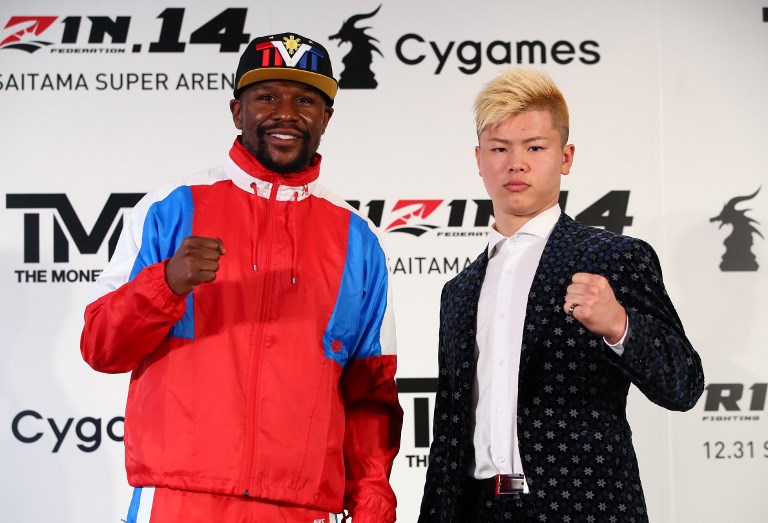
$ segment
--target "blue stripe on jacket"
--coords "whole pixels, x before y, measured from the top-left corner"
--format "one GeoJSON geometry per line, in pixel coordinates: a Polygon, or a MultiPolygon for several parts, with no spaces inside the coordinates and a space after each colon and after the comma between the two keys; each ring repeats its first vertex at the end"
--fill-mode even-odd
{"type": "Polygon", "coordinates": [[[346,257],[336,304],[323,337],[324,355],[345,367],[348,361],[381,355],[382,351],[380,337],[381,326],[387,304],[387,270],[385,256],[376,236],[370,229],[367,222],[355,214],[351,214],[350,219],[346,257]]]}
{"type": "MultiPolygon", "coordinates": [[[[142,237],[142,242],[128,280],[133,280],[142,269],[148,266],[172,257],[184,238],[192,234],[193,201],[190,186],[181,186],[174,190],[164,199],[154,203],[148,210],[143,226],[142,237]]],[[[186,310],[184,316],[170,329],[169,336],[191,339],[194,337],[193,295],[191,292],[186,299],[186,310]]]]}

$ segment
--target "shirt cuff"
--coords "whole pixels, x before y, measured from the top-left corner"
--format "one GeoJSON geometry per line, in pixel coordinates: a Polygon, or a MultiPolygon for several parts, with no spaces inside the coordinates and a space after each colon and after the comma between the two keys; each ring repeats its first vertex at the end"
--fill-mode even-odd
{"type": "Polygon", "coordinates": [[[628,338],[630,334],[629,318],[627,315],[627,322],[625,330],[623,335],[617,343],[611,345],[603,336],[603,342],[609,347],[619,356],[623,355],[624,349],[624,343],[628,338]]]}

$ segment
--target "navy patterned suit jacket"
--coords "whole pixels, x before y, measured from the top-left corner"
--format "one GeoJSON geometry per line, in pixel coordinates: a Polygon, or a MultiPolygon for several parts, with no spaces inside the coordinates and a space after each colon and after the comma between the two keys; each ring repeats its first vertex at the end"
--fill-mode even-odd
{"type": "MultiPolygon", "coordinates": [[[[583,225],[562,214],[547,242],[534,278],[527,303],[519,373],[518,428],[520,453],[538,521],[647,522],[645,503],[626,413],[626,398],[631,382],[653,402],[670,410],[687,410],[693,407],[703,391],[704,379],[700,358],[688,341],[677,314],[666,293],[657,256],[646,242],[583,225]],[[566,289],[576,271],[605,275],[628,314],[631,331],[620,357],[598,337],[562,311],[566,289]]],[[[430,458],[419,522],[458,523],[472,452],[472,389],[476,366],[474,354],[478,300],[488,261],[486,250],[472,264],[444,286],[441,299],[438,383],[430,458]]]]}

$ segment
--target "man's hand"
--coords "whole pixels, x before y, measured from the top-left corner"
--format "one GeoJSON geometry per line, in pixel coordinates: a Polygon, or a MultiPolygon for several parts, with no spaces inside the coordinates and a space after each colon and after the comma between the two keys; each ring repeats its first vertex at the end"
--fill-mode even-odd
{"type": "Polygon", "coordinates": [[[607,279],[602,276],[588,273],[575,273],[572,278],[572,283],[568,286],[563,309],[565,313],[571,315],[584,325],[587,329],[596,334],[604,337],[609,344],[614,344],[621,340],[626,328],[627,315],[625,309],[619,304],[607,279]]]}
{"type": "Polygon", "coordinates": [[[179,296],[183,296],[189,293],[199,284],[213,281],[219,268],[218,258],[226,253],[222,241],[218,238],[210,238],[190,236],[185,238],[173,256],[166,265],[165,278],[170,289],[179,296]]]}

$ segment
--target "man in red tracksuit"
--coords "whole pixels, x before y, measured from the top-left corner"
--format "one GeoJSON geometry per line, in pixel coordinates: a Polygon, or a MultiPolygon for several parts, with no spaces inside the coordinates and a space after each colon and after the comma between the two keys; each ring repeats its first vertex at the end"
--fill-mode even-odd
{"type": "Polygon", "coordinates": [[[358,523],[394,523],[396,499],[388,479],[399,444],[402,419],[394,378],[396,367],[394,328],[385,255],[375,230],[355,210],[317,183],[322,160],[316,151],[331,116],[337,88],[326,49],[318,43],[293,32],[254,39],[240,58],[231,110],[235,126],[241,131],[223,165],[150,192],[130,214],[111,261],[98,280],[96,298],[86,309],[81,348],[84,359],[96,370],[109,373],[132,372],[125,415],[126,466],[129,483],[135,487],[127,522],[248,522],[329,523],[344,510],[358,523]]]}

